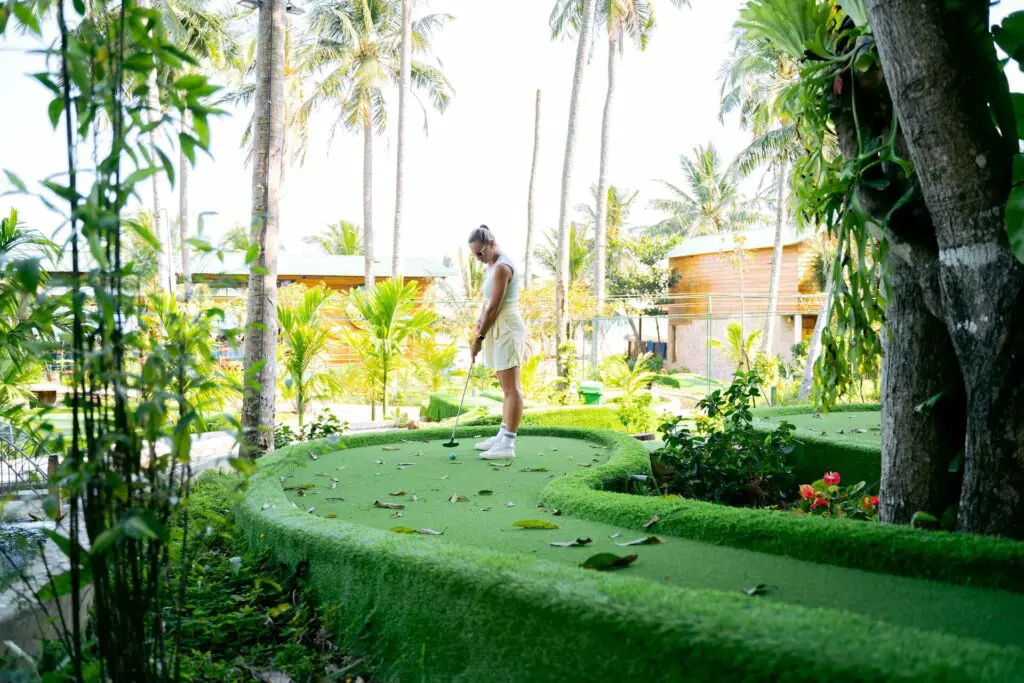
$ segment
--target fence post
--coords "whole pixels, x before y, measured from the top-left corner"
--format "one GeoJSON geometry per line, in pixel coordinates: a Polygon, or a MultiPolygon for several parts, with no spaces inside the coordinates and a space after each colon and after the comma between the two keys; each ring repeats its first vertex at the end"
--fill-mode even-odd
{"type": "Polygon", "coordinates": [[[59,460],[57,454],[49,454],[47,464],[47,480],[50,491],[54,494],[56,503],[56,516],[59,521],[62,507],[61,504],[60,489],[56,482],[56,476],[59,464],[59,460]]]}

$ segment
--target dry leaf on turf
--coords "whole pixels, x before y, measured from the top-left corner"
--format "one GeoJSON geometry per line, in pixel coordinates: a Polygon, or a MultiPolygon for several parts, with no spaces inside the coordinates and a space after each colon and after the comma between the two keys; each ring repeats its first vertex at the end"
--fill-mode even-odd
{"type": "Polygon", "coordinates": [[[638,555],[633,555],[619,556],[612,553],[598,553],[585,560],[580,566],[587,569],[592,569],[600,571],[606,571],[626,567],[630,565],[638,559],[638,555]]]}
{"type": "Polygon", "coordinates": [[[311,460],[315,461],[318,459],[318,455],[313,452],[314,451],[307,451],[307,453],[311,459],[311,460]]]}
{"type": "Polygon", "coordinates": [[[377,459],[376,462],[377,465],[381,465],[385,464],[385,461],[381,459],[377,459]]]}
{"type": "Polygon", "coordinates": [[[646,523],[644,523],[643,527],[646,531],[648,529],[661,520],[660,515],[654,514],[646,523]]]}
{"type": "Polygon", "coordinates": [[[560,516],[562,514],[561,510],[557,509],[555,509],[552,511],[552,515],[556,516],[560,516]]]}
{"type": "Polygon", "coordinates": [[[549,544],[554,547],[562,547],[566,548],[571,547],[581,547],[592,543],[592,539],[588,538],[578,538],[573,541],[563,542],[553,542],[549,544]]]}
{"type": "Polygon", "coordinates": [[[331,487],[330,485],[331,490],[333,490],[337,489],[338,483],[338,481],[337,480],[333,480],[331,483],[331,487]]]}
{"type": "Polygon", "coordinates": [[[431,529],[427,528],[419,529],[417,533],[421,535],[425,535],[438,536],[443,535],[444,531],[438,531],[431,529]]]}
{"type": "Polygon", "coordinates": [[[457,494],[453,494],[449,499],[449,503],[455,503],[468,502],[468,498],[457,494]]]}
{"type": "Polygon", "coordinates": [[[622,547],[642,545],[648,545],[661,544],[666,542],[664,538],[652,535],[622,543],[615,544],[622,547]]]}
{"type": "Polygon", "coordinates": [[[860,434],[867,433],[867,429],[861,428],[859,428],[852,430],[854,434],[855,433],[860,434]]]}
{"type": "Polygon", "coordinates": [[[559,525],[554,523],[541,520],[521,520],[513,523],[513,526],[524,529],[555,529],[559,528],[559,525]]]}
{"type": "Polygon", "coordinates": [[[399,449],[398,447],[390,446],[383,446],[382,449],[384,451],[398,451],[399,449]]]}
{"type": "Polygon", "coordinates": [[[307,514],[313,513],[315,510],[315,506],[310,506],[306,511],[307,514]]]}
{"type": "Polygon", "coordinates": [[[766,591],[766,587],[765,584],[758,584],[754,586],[743,591],[746,595],[751,596],[763,595],[766,591]]]}
{"type": "Polygon", "coordinates": [[[415,534],[417,533],[416,529],[405,527],[398,526],[390,528],[389,531],[393,533],[404,534],[415,534]]]}
{"type": "Polygon", "coordinates": [[[418,496],[415,494],[414,493],[411,497],[411,501],[414,502],[418,502],[419,500],[418,496]]]}
{"type": "Polygon", "coordinates": [[[336,501],[344,501],[344,498],[340,497],[326,497],[325,500],[336,501]]]}
{"type": "Polygon", "coordinates": [[[617,532],[615,533],[610,535],[609,538],[613,540],[621,536],[623,532],[617,532]]]}
{"type": "Polygon", "coordinates": [[[508,501],[506,504],[506,507],[514,507],[515,505],[516,504],[512,501],[508,501]]]}
{"type": "Polygon", "coordinates": [[[548,469],[544,467],[527,467],[520,470],[522,472],[534,472],[538,473],[543,472],[548,472],[548,469]]]}
{"type": "Polygon", "coordinates": [[[416,463],[406,462],[401,462],[397,465],[400,467],[407,467],[412,466],[416,463]]]}
{"type": "Polygon", "coordinates": [[[407,495],[405,491],[397,491],[395,492],[391,492],[388,494],[394,497],[407,495]]]}
{"type": "Polygon", "coordinates": [[[486,489],[478,491],[478,495],[482,495],[484,496],[489,495],[493,495],[493,491],[491,490],[486,489]]]}
{"type": "Polygon", "coordinates": [[[326,515],[326,518],[331,519],[335,519],[337,518],[337,514],[333,512],[331,512],[326,515]]]}
{"type": "Polygon", "coordinates": [[[313,489],[314,485],[310,483],[306,483],[304,484],[300,484],[285,486],[283,490],[290,491],[304,491],[313,489]]]}
{"type": "Polygon", "coordinates": [[[395,519],[400,518],[402,517],[402,513],[400,511],[396,511],[389,515],[390,520],[391,519],[395,519]]]}
{"type": "Polygon", "coordinates": [[[397,510],[401,510],[405,508],[404,504],[385,502],[375,500],[373,503],[373,507],[378,508],[397,510]]]}

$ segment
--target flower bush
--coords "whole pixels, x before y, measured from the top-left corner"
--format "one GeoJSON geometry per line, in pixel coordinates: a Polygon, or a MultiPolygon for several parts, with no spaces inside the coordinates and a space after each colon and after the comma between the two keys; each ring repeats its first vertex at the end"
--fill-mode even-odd
{"type": "Polygon", "coordinates": [[[838,472],[831,471],[825,473],[821,479],[811,484],[802,484],[799,488],[800,499],[796,508],[804,514],[867,520],[878,520],[878,496],[861,496],[867,484],[863,481],[851,486],[840,488],[841,477],[838,472]]]}

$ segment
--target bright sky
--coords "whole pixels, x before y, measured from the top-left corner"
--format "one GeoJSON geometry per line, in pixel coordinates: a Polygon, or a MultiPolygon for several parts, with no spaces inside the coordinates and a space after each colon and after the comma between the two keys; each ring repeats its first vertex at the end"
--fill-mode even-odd
{"type": "MultiPolygon", "coordinates": [[[[542,233],[556,224],[575,47],[572,41],[551,42],[547,25],[551,1],[529,0],[510,8],[479,0],[435,0],[418,11],[447,12],[456,17],[436,38],[435,51],[457,93],[446,114],[430,113],[429,136],[424,135],[419,106],[410,108],[404,235],[405,255],[440,258],[461,248],[471,228],[486,222],[517,261],[523,258],[536,89],[542,90],[541,150],[536,205],[537,227],[542,233]]],[[[646,207],[650,199],[664,195],[655,179],[680,180],[679,155],[712,140],[727,159],[741,150],[749,138],[733,120],[718,122],[719,70],[731,47],[730,30],[743,0],[694,0],[692,9],[677,10],[667,1],[657,4],[658,27],[646,53],[629,47],[620,65],[612,131],[610,182],[641,191],[632,219],[640,224],[660,217],[646,207]]],[[[281,239],[283,248],[295,252],[310,250],[301,240],[339,218],[362,224],[362,142],[359,136],[341,131],[327,147],[328,113],[315,122],[306,165],[289,169],[283,190],[281,239]]],[[[51,130],[45,114],[49,94],[25,74],[42,69],[42,57],[14,50],[39,46],[27,37],[0,42],[0,130],[4,131],[0,167],[16,171],[26,182],[58,172],[64,167],[60,136],[51,130]]],[[[218,214],[207,219],[207,228],[214,237],[238,223],[249,223],[251,170],[245,167],[239,141],[250,112],[238,110],[212,124],[212,158],[201,158],[192,176],[190,206],[193,217],[204,210],[218,214]]],[[[590,200],[589,187],[597,181],[601,118],[607,82],[607,44],[599,39],[585,75],[572,190],[572,205],[590,200]]],[[[378,259],[387,259],[390,252],[394,200],[395,152],[393,126],[398,105],[395,94],[388,134],[376,142],[374,165],[374,221],[378,259]]],[[[50,231],[61,221],[32,199],[0,197],[0,212],[17,205],[27,224],[50,231]]],[[[173,221],[177,214],[177,198],[166,192],[164,200],[173,221]]],[[[995,6],[992,20],[1000,20],[1016,2],[995,6]]]]}

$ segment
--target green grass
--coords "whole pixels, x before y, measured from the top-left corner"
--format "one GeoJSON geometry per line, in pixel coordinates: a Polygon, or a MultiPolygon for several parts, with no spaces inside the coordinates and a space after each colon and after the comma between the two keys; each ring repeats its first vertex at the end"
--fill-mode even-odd
{"type": "MultiPolygon", "coordinates": [[[[620,527],[584,519],[598,516],[578,504],[580,516],[551,514],[553,500],[602,482],[610,484],[647,457],[639,443],[617,435],[576,430],[535,429],[524,435],[522,461],[497,472],[481,460],[452,465],[440,444],[402,444],[399,451],[383,451],[383,445],[409,436],[409,432],[353,437],[342,454],[327,442],[296,446],[267,457],[239,514],[249,541],[292,566],[308,561],[310,584],[321,600],[342,606],[337,629],[342,641],[381,662],[381,678],[403,680],[621,680],[623,676],[648,680],[811,681],[827,675],[861,681],[1015,680],[1024,666],[1024,651],[996,643],[1021,642],[1021,595],[853,571],[670,537],[665,545],[633,547],[640,560],[614,575],[597,574],[573,566],[592,552],[617,548],[606,536],[620,527]],[[394,500],[399,489],[420,497],[392,521],[391,511],[371,507],[374,499],[394,500]],[[279,478],[295,471],[314,485],[314,495],[285,494],[279,478]],[[406,536],[385,530],[396,525],[446,527],[444,536],[406,536]],[[528,531],[511,528],[511,521],[535,518],[556,521],[561,529],[528,531]],[[325,519],[330,476],[338,477],[338,519],[325,519]],[[590,548],[551,549],[548,543],[583,535],[594,538],[590,548]],[[739,590],[757,582],[770,584],[765,597],[750,599],[739,590]],[[554,441],[565,437],[586,438],[608,450],[572,441],[554,441]],[[546,466],[550,472],[520,472],[526,466],[546,466]],[[468,502],[446,502],[452,494],[466,495],[468,502]],[[537,498],[545,498],[547,508],[535,508],[537,498]],[[485,485],[494,495],[478,494],[485,485]]],[[[592,502],[630,499],[670,514],[654,531],[672,535],[671,506],[717,507],[589,491],[592,502]]],[[[824,532],[825,548],[854,527],[757,511],[733,510],[808,524],[812,533],[824,532]]],[[[749,519],[705,517],[703,523],[737,531],[749,519]]],[[[474,429],[463,430],[461,452],[469,456],[474,429]]],[[[415,434],[440,442],[447,436],[436,430],[415,434]]],[[[622,518],[637,532],[636,508],[622,518]]],[[[913,535],[949,546],[942,536],[913,535]]],[[[1010,542],[982,539],[1003,548],[1010,542]]],[[[956,541],[977,548],[968,537],[956,541]]]]}
{"type": "MultiPolygon", "coordinates": [[[[680,390],[687,394],[703,396],[708,392],[708,378],[704,376],[690,373],[673,373],[669,374],[660,374],[655,377],[654,384],[673,389],[680,390]]],[[[725,385],[721,382],[717,380],[711,380],[711,390],[723,389],[725,385]]]]}
{"type": "Polygon", "coordinates": [[[595,552],[635,552],[642,558],[628,570],[629,575],[672,586],[737,592],[761,582],[772,587],[765,599],[806,606],[831,606],[899,625],[926,629],[937,628],[956,635],[1009,645],[1024,639],[1024,596],[880,575],[675,538],[664,544],[622,549],[609,537],[620,532],[619,543],[645,535],[617,526],[552,514],[554,507],[537,508],[544,485],[554,477],[596,466],[607,459],[607,451],[574,439],[523,436],[516,447],[519,457],[511,467],[499,468],[477,458],[470,438],[462,438],[458,460],[451,461],[440,441],[375,446],[339,451],[305,462],[285,484],[314,486],[304,496],[293,490],[287,497],[302,511],[314,506],[317,517],[332,513],[348,522],[387,530],[393,527],[427,528],[445,532],[433,542],[469,546],[521,554],[574,566],[595,552]],[[514,521],[534,518],[559,524],[559,530],[516,530],[514,521]],[[594,543],[584,548],[553,548],[549,543],[590,537],[594,543]],[[375,500],[404,504],[406,510],[394,511],[372,507],[375,500]],[[449,502],[452,496],[465,496],[469,502],[449,502]],[[339,480],[337,489],[330,489],[331,477],[339,480]],[[530,468],[546,468],[547,472],[526,472],[530,468]]]}
{"type": "MultiPolygon", "coordinates": [[[[446,392],[432,393],[422,413],[425,418],[431,421],[437,422],[458,416],[461,396],[446,392]]],[[[485,396],[467,396],[463,404],[463,414],[476,409],[480,409],[497,415],[501,414],[501,401],[485,396]]]]}

